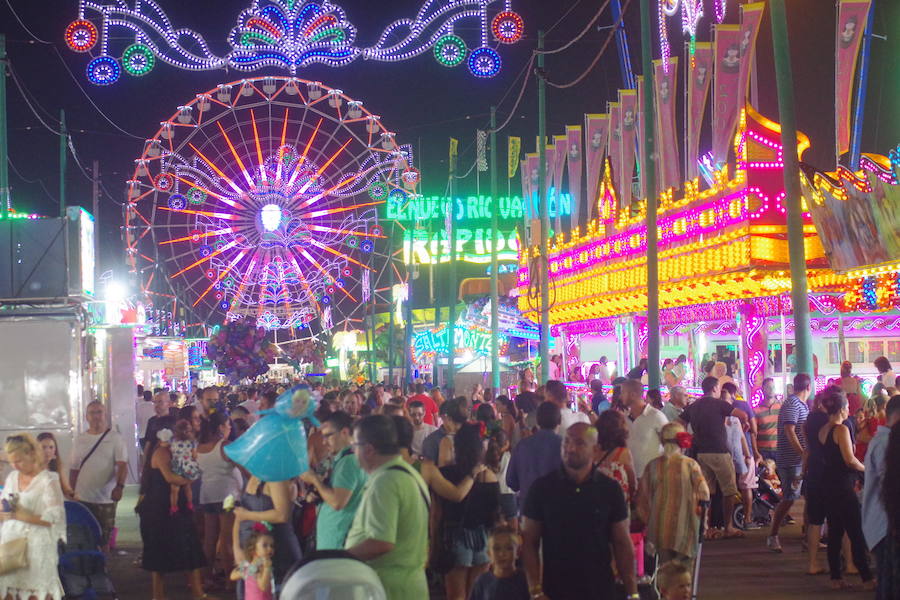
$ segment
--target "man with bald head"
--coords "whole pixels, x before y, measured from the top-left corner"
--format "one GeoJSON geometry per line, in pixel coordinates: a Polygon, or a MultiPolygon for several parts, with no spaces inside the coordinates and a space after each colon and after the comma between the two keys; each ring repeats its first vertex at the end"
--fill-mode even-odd
{"type": "Polygon", "coordinates": [[[634,551],[629,533],[628,511],[622,490],[616,482],[596,470],[599,453],[596,428],[584,423],[575,423],[566,430],[561,449],[562,467],[534,481],[528,493],[523,509],[524,520],[522,556],[531,596],[534,600],[581,600],[587,598],[611,598],[615,596],[611,562],[613,558],[629,599],[638,598],[634,564],[634,551]]]}

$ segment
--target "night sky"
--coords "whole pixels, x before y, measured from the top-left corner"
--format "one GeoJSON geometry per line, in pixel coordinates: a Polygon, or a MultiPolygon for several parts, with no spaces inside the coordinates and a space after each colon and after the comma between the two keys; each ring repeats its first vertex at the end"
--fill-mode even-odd
{"type": "MultiPolygon", "coordinates": [[[[0,31],[5,32],[11,65],[47,124],[56,129],[59,110],[64,107],[80,163],[89,171],[93,160],[99,160],[104,192],[100,210],[103,242],[100,270],[124,271],[119,230],[125,180],[130,178],[145,139],[153,136],[160,123],[200,92],[241,77],[241,73],[179,71],[161,64],[142,79],[124,75],[115,86],[96,87],[83,74],[89,58],[69,51],[62,38],[66,25],[76,18],[76,0],[7,0],[34,35],[53,44],[38,43],[18,24],[7,4],[0,3],[0,31]],[[102,112],[134,138],[114,128],[89,102],[66,69],[66,65],[102,112]]],[[[540,28],[548,30],[546,48],[556,48],[570,40],[601,7],[598,0],[513,0],[513,8],[525,18],[526,38],[517,45],[499,49],[505,65],[500,75],[491,80],[477,80],[463,67],[448,69],[437,64],[430,53],[402,63],[357,62],[340,69],[316,66],[301,71],[298,76],[323,82],[361,100],[403,143],[414,144],[426,194],[443,192],[446,181],[447,137],[460,138],[461,166],[467,168],[474,159],[475,129],[486,128],[490,104],[499,104],[499,119],[505,119],[520,89],[517,79],[527,61],[540,28]]],[[[814,142],[806,160],[823,169],[833,168],[833,57],[835,10],[829,0],[789,0],[788,4],[799,126],[814,142]]],[[[55,215],[58,204],[58,139],[37,122],[11,78],[7,78],[9,140],[13,205],[19,210],[55,215]]],[[[874,40],[863,150],[885,154],[900,141],[900,113],[898,102],[900,40],[874,40]]],[[[548,134],[563,134],[565,125],[581,123],[585,112],[602,112],[623,82],[614,43],[580,86],[566,91],[548,89],[548,134]]],[[[159,0],[175,25],[199,31],[218,55],[227,51],[226,35],[247,1],[159,0]]],[[[370,45],[391,20],[414,15],[420,6],[416,0],[344,0],[340,3],[357,27],[357,44],[370,45]]],[[[574,79],[592,62],[609,31],[595,29],[567,52],[547,58],[548,79],[562,83],[574,79]]],[[[768,10],[758,42],[759,102],[762,114],[777,120],[768,10]]],[[[505,164],[506,135],[522,135],[525,151],[533,151],[537,126],[535,86],[530,83],[509,127],[500,134],[500,161],[505,164]]],[[[67,175],[68,203],[90,207],[91,184],[71,159],[67,175]]],[[[876,35],[900,32],[900,1],[876,0],[876,35]]],[[[625,19],[635,72],[640,73],[639,0],[629,0],[625,19]]],[[[729,0],[726,22],[738,22],[737,2],[729,0]]],[[[710,18],[704,16],[698,40],[708,39],[710,18]]],[[[673,48],[681,48],[677,23],[672,19],[673,48]]],[[[475,192],[474,176],[460,185],[460,191],[475,192]]],[[[612,23],[608,10],[599,20],[601,28],[612,23]]],[[[711,0],[705,0],[707,14],[714,14],[711,0]]],[[[654,23],[654,52],[659,56],[654,23]]]]}

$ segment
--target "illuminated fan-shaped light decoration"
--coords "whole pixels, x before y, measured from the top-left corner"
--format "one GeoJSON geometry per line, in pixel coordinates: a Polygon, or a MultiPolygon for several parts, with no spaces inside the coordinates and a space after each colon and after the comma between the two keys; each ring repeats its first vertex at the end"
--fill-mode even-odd
{"type": "Polygon", "coordinates": [[[488,46],[490,34],[501,44],[513,44],[522,38],[525,27],[521,17],[511,10],[511,0],[425,0],[415,17],[396,20],[385,28],[374,45],[367,47],[356,46],[356,28],[348,19],[344,10],[334,0],[253,0],[238,16],[236,25],[227,36],[232,50],[223,56],[214,54],[200,34],[184,28],[175,28],[156,0],[79,0],[78,18],[66,30],[66,43],[75,52],[88,52],[98,45],[100,54],[88,65],[88,78],[97,85],[115,84],[122,68],[131,75],[144,75],[158,61],[186,70],[209,70],[227,68],[250,71],[265,67],[278,67],[294,75],[300,68],[315,64],[342,66],[359,59],[392,62],[407,60],[431,51],[441,64],[453,67],[468,61],[469,70],[477,77],[491,77],[500,71],[500,56],[488,46]],[[119,60],[113,57],[109,45],[123,39],[134,40],[119,60]],[[474,21],[480,24],[480,36],[467,43],[462,36],[475,29],[467,24],[474,21]],[[87,11],[98,14],[99,27],[84,18],[87,11]],[[470,55],[469,46],[476,48],[470,55]]]}
{"type": "Polygon", "coordinates": [[[96,27],[90,21],[79,19],[69,24],[65,32],[65,41],[69,48],[73,51],[82,53],[91,50],[97,42],[98,34],[96,27]]]}
{"type": "MultiPolygon", "coordinates": [[[[703,0],[657,0],[659,15],[659,31],[663,70],[668,73],[669,58],[671,53],[666,18],[675,16],[680,6],[681,10],[682,31],[690,35],[689,51],[691,59],[693,59],[696,41],[696,32],[700,19],[703,15],[703,0]]],[[[725,17],[727,0],[712,0],[715,8],[716,23],[722,23],[725,17]]]]}
{"type": "Polygon", "coordinates": [[[232,100],[223,103],[216,95],[224,86],[197,96],[164,122],[135,165],[126,213],[127,249],[131,267],[144,277],[144,290],[150,299],[173,297],[204,323],[250,319],[263,328],[294,328],[309,336],[327,330],[322,311],[328,306],[332,327],[358,328],[365,308],[360,280],[366,272],[376,284],[375,295],[390,289],[388,273],[403,273],[402,260],[395,258],[383,225],[379,224],[379,207],[391,194],[407,197],[405,177],[414,172],[410,148],[396,144],[395,137],[357,101],[319,83],[285,77],[260,77],[231,82],[232,100]],[[198,103],[207,103],[206,111],[195,109],[198,103]],[[351,109],[359,118],[345,118],[351,109]],[[323,93],[311,99],[313,88],[323,93]]]}

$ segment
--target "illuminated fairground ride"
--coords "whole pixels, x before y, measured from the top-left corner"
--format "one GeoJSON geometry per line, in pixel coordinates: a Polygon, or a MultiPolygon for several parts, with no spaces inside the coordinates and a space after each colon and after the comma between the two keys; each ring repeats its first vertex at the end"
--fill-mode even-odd
{"type": "Polygon", "coordinates": [[[357,100],[317,82],[285,77],[258,77],[226,83],[199,95],[176,111],[146,143],[131,180],[125,220],[128,259],[150,304],[188,311],[184,319],[200,326],[247,318],[268,329],[291,328],[302,338],[333,330],[358,329],[368,304],[390,302],[391,282],[406,280],[402,260],[393,258],[389,236],[393,223],[379,224],[377,207],[389,198],[404,197],[415,190],[419,179],[408,147],[398,145],[393,134],[357,100]]]}

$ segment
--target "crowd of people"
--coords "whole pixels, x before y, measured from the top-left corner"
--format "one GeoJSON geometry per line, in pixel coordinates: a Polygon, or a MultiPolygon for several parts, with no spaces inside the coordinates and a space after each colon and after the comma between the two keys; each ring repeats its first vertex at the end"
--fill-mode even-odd
{"type": "MultiPolygon", "coordinates": [[[[711,374],[701,381],[702,397],[692,400],[682,386],[646,391],[638,372],[610,380],[612,394],[596,376],[591,401],[575,401],[563,381],[552,379],[539,386],[530,370],[524,371],[513,398],[478,386],[465,396],[421,382],[409,387],[305,382],[316,404],[315,419],[304,419],[309,470],[287,481],[263,481],[229,458],[226,448],[272,411],[283,387],[203,388],[187,399],[165,390],[139,391],[137,407],[142,463],[138,512],[143,549],[139,564],[152,574],[152,598],[166,598],[165,574],[187,571],[193,598],[233,591],[250,600],[276,598],[294,564],[314,552],[343,551],[373,567],[390,599],[425,598],[436,588],[449,600],[610,598],[618,591],[633,599],[653,573],[664,598],[680,598],[690,587],[699,531],[708,539],[744,537],[744,532],[770,522],[767,547],[775,553],[785,549],[780,530],[797,498],[805,497],[803,537],[811,574],[827,572],[818,562],[821,539],[826,541],[827,568],[833,588],[847,587],[852,572],[881,599],[897,598],[900,587],[900,398],[889,362],[879,359],[880,380],[867,399],[848,362],[839,377],[816,394],[809,376],[798,373],[782,400],[770,378],[756,407],[742,400],[732,380],[711,374]],[[775,511],[760,513],[754,501],[762,477],[776,482],[782,492],[775,511]]],[[[27,536],[27,565],[0,576],[0,597],[62,598],[55,567],[57,541],[65,539],[64,499],[78,500],[92,512],[102,528],[101,544],[108,548],[127,472],[125,443],[110,426],[103,403],[91,402],[86,411],[87,430],[75,438],[72,456],[64,463],[52,434],[10,436],[5,449],[14,470],[6,480],[0,517],[0,545],[27,536]]]]}

